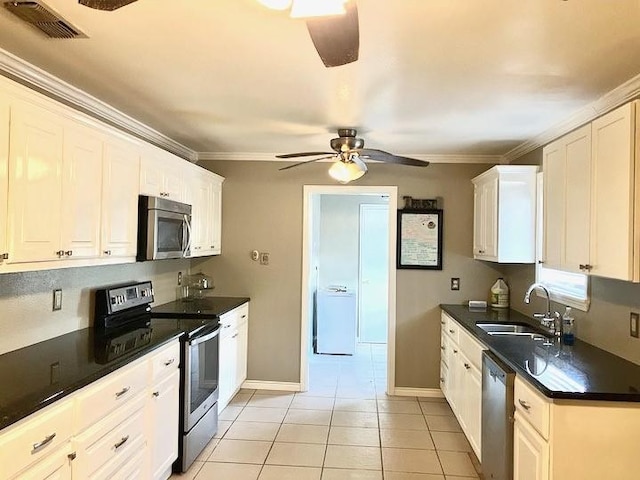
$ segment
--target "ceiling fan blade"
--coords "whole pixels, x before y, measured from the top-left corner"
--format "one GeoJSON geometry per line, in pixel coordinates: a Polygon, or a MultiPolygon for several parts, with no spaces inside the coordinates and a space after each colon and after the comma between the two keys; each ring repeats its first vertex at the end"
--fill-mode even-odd
{"type": "Polygon", "coordinates": [[[281,159],[292,158],[309,156],[322,155],[334,155],[334,153],[330,152],[298,152],[300,153],[296,153],[284,154],[276,155],[276,158],[283,158],[281,159]]]}
{"type": "Polygon", "coordinates": [[[334,154],[332,155],[318,158],[301,162],[300,162],[280,168],[279,171],[290,169],[295,167],[309,163],[311,163],[322,160],[326,159],[333,158],[337,155],[334,154]]]}
{"type": "Polygon", "coordinates": [[[346,14],[340,15],[307,19],[307,28],[318,54],[326,67],[332,67],[344,65],[357,61],[359,53],[359,28],[357,7],[355,1],[349,1],[345,6],[346,14]]]}
{"type": "Polygon", "coordinates": [[[138,0],[78,0],[80,4],[94,9],[108,11],[112,11],[125,6],[131,3],[133,3],[138,0]]]}
{"type": "Polygon", "coordinates": [[[395,155],[381,150],[373,149],[359,149],[354,151],[359,153],[363,157],[388,163],[399,164],[404,165],[425,167],[429,165],[429,161],[424,161],[402,156],[395,155]]]}
{"type": "Polygon", "coordinates": [[[357,155],[352,155],[350,158],[362,171],[366,173],[368,170],[368,168],[365,163],[360,157],[360,155],[355,154],[357,155]]]}

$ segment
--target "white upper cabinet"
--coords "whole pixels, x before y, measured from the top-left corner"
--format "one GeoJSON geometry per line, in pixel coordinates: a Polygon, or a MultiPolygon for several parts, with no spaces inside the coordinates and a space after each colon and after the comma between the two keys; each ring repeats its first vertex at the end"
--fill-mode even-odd
{"type": "Polygon", "coordinates": [[[190,199],[192,207],[192,237],[191,256],[194,257],[217,254],[221,254],[221,199],[223,178],[207,170],[194,166],[191,174],[189,183],[190,199]]]}
{"type": "Polygon", "coordinates": [[[180,202],[184,202],[185,198],[184,165],[185,161],[166,152],[157,148],[149,147],[144,150],[141,158],[140,169],[140,194],[144,195],[167,198],[180,202]]]}
{"type": "Polygon", "coordinates": [[[8,257],[7,242],[7,224],[8,202],[8,167],[9,145],[10,108],[8,99],[0,92],[0,266],[5,260],[5,256],[8,257]]]}
{"type": "Polygon", "coordinates": [[[504,263],[533,263],[535,259],[535,176],[539,167],[533,166],[508,166],[495,166],[472,180],[474,187],[474,227],[473,250],[474,258],[482,260],[504,263]]]}
{"type": "Polygon", "coordinates": [[[543,256],[542,260],[546,267],[575,272],[585,271],[589,263],[590,235],[589,220],[590,216],[591,146],[591,125],[587,125],[546,146],[543,150],[544,200],[543,256]]]}
{"type": "Polygon", "coordinates": [[[94,131],[86,127],[74,126],[65,129],[63,154],[62,225],[61,247],[66,258],[74,259],[83,258],[96,258],[100,256],[101,202],[103,151],[103,142],[101,137],[94,131]]]}
{"type": "Polygon", "coordinates": [[[600,276],[631,281],[640,281],[640,248],[639,241],[640,191],[640,173],[636,164],[640,159],[639,131],[636,126],[638,101],[625,105],[595,120],[592,124],[592,152],[593,158],[591,200],[591,273],[600,276]]]}
{"type": "Polygon", "coordinates": [[[8,262],[13,263],[52,260],[62,257],[63,251],[60,244],[62,203],[63,139],[63,130],[61,118],[42,109],[36,108],[25,103],[16,102],[12,108],[11,121],[9,167],[9,221],[8,225],[9,239],[9,257],[8,262]]]}
{"type": "Polygon", "coordinates": [[[137,250],[137,233],[139,174],[140,160],[138,146],[128,141],[111,138],[105,145],[105,152],[103,168],[102,207],[102,238],[101,247],[104,257],[135,257],[137,250]]]}
{"type": "Polygon", "coordinates": [[[640,158],[637,122],[638,100],[624,105],[546,146],[543,151],[544,197],[544,232],[543,259],[545,266],[571,272],[582,272],[604,277],[636,282],[640,281],[640,173],[636,164],[640,158]]]}

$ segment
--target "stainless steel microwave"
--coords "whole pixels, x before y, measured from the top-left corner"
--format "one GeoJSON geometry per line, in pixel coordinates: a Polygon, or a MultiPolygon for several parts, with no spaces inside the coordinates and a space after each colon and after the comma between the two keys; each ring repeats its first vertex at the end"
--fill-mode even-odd
{"type": "Polygon", "coordinates": [[[190,257],[191,243],[191,206],[186,204],[162,198],[139,195],[137,261],[190,257]]]}

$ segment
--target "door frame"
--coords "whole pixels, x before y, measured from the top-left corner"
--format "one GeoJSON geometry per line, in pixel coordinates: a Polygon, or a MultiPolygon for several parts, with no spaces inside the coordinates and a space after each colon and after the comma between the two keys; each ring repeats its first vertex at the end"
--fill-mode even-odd
{"type": "Polygon", "coordinates": [[[397,226],[396,219],[398,203],[398,186],[346,186],[324,185],[303,185],[303,241],[302,264],[301,301],[300,360],[300,391],[307,391],[309,387],[309,334],[311,326],[309,287],[311,268],[312,228],[314,219],[312,206],[314,197],[324,194],[331,195],[389,195],[389,272],[387,338],[387,394],[391,395],[395,394],[395,360],[396,326],[396,238],[397,226]]]}

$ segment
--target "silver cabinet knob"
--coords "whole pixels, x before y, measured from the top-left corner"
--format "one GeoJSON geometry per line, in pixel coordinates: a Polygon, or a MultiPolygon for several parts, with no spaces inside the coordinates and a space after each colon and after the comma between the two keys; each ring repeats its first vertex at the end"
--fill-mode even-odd
{"type": "Polygon", "coordinates": [[[111,250],[105,250],[103,253],[106,255],[110,255],[112,254],[111,250]]]}
{"type": "Polygon", "coordinates": [[[72,256],[73,252],[74,251],[71,250],[63,252],[65,253],[65,256],[72,256]]]}
{"type": "Polygon", "coordinates": [[[54,253],[59,257],[62,257],[64,254],[65,253],[64,250],[59,250],[54,253]]]}

